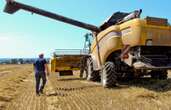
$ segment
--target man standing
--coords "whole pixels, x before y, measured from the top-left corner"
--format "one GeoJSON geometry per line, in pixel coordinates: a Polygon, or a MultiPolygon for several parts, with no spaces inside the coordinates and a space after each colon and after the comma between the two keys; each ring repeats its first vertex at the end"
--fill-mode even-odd
{"type": "Polygon", "coordinates": [[[39,58],[34,62],[35,78],[36,80],[36,95],[40,95],[38,94],[41,93],[43,94],[43,90],[46,83],[46,73],[49,77],[49,72],[47,63],[45,59],[44,60],[44,55],[43,54],[39,54],[39,58]],[[40,81],[42,78],[42,83],[40,87],[40,81]]]}

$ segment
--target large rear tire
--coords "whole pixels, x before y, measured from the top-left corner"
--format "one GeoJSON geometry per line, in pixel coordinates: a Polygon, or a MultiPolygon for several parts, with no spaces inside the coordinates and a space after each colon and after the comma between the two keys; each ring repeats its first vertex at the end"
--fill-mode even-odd
{"type": "Polygon", "coordinates": [[[98,71],[94,71],[93,68],[93,62],[91,58],[88,58],[87,61],[87,72],[86,70],[87,74],[87,80],[92,81],[99,81],[100,80],[100,76],[98,71]]]}
{"type": "Polygon", "coordinates": [[[117,74],[115,70],[115,66],[113,62],[106,62],[102,70],[101,76],[101,80],[103,87],[109,88],[110,87],[116,86],[117,78],[117,74]]]}

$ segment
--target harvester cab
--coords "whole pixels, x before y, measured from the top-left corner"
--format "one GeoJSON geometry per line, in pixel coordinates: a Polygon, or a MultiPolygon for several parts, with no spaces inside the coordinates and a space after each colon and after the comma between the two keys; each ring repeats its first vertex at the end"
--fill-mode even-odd
{"type": "Polygon", "coordinates": [[[44,16],[79,27],[92,31],[93,40],[91,43],[90,54],[87,55],[83,61],[84,69],[80,69],[85,71],[87,75],[87,80],[96,81],[101,80],[102,85],[105,87],[111,87],[115,85],[119,79],[129,79],[133,80],[136,77],[141,77],[147,75],[151,75],[152,78],[159,79],[167,79],[167,70],[171,68],[171,27],[169,24],[167,19],[152,17],[148,17],[142,20],[140,17],[142,10],[136,10],[130,13],[121,12],[117,12],[112,15],[108,20],[99,27],[89,24],[85,23],[66,17],[56,14],[37,8],[20,3],[12,0],[8,0],[6,5],[4,11],[10,14],[12,14],[21,9],[44,16]]]}

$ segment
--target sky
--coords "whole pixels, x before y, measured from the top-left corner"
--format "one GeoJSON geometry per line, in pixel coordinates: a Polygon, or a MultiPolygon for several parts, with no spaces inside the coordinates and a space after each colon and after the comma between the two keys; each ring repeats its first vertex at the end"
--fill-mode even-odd
{"type": "MultiPolygon", "coordinates": [[[[41,16],[20,10],[20,11],[12,15],[3,12],[5,4],[5,0],[0,0],[0,58],[35,58],[40,53],[44,53],[46,57],[50,57],[55,49],[82,49],[84,45],[84,35],[90,31],[77,27],[57,21],[41,16]]],[[[171,5],[171,0],[16,0],[19,2],[33,6],[52,12],[72,18],[83,22],[99,26],[110,16],[115,12],[120,11],[127,12],[131,12],[137,9],[143,9],[142,17],[151,16],[167,18],[170,23],[171,19],[171,15],[169,11],[171,8],[170,3],[171,5]]]]}

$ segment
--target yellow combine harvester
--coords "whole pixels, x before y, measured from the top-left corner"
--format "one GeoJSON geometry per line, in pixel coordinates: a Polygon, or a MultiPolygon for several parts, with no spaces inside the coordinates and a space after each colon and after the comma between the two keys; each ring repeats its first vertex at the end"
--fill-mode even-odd
{"type": "Polygon", "coordinates": [[[103,87],[111,87],[115,85],[119,79],[132,79],[136,77],[141,77],[147,75],[151,75],[152,78],[159,79],[167,79],[167,70],[171,68],[171,27],[167,19],[151,17],[146,17],[145,19],[141,19],[140,16],[142,10],[137,10],[130,13],[118,12],[114,13],[105,23],[98,27],[72,19],[56,14],[40,9],[17,2],[9,0],[6,6],[4,11],[11,14],[21,9],[57,20],[77,26],[83,28],[87,29],[92,31],[93,38],[94,38],[92,42],[90,54],[82,59],[83,63],[82,64],[84,68],[80,69],[86,71],[87,75],[87,80],[98,81],[96,80],[101,80],[103,87]]]}

